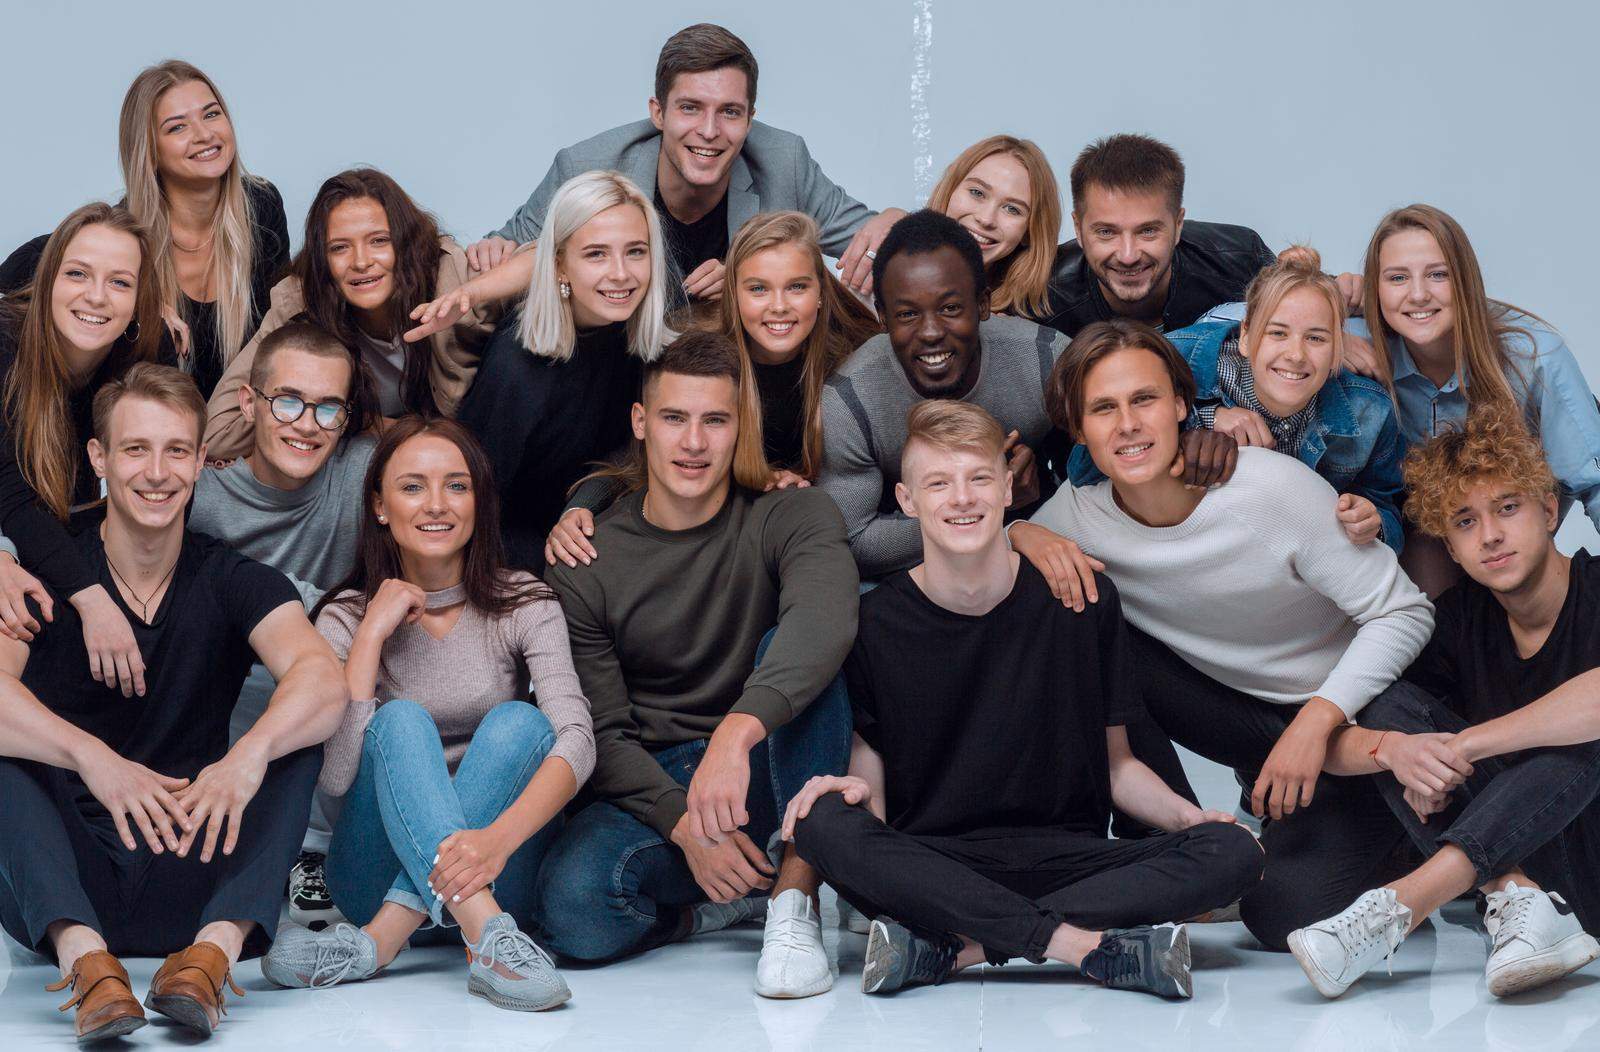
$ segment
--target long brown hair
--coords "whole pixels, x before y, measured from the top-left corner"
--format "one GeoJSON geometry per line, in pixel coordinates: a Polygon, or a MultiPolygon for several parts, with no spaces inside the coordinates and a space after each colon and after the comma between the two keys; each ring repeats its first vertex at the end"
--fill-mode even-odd
{"type": "Polygon", "coordinates": [[[1389,374],[1383,380],[1393,391],[1393,364],[1388,358],[1391,332],[1384,320],[1379,299],[1380,270],[1379,259],[1383,244],[1392,235],[1407,230],[1422,230],[1435,238],[1449,273],[1452,307],[1455,317],[1452,336],[1455,374],[1464,382],[1469,404],[1488,400],[1512,407],[1518,406],[1509,378],[1527,379],[1507,343],[1512,334],[1530,335],[1507,321],[1507,314],[1515,307],[1488,299],[1479,262],[1464,230],[1454,218],[1437,207],[1418,203],[1391,212],[1381,220],[1369,243],[1365,257],[1363,311],[1374,346],[1380,348],[1389,374]]]}
{"type": "MultiPolygon", "coordinates": [[[[176,311],[180,293],[172,254],[168,200],[157,168],[158,102],[168,90],[188,82],[204,83],[231,122],[231,115],[221,92],[207,75],[188,62],[173,59],[145,68],[135,78],[124,97],[119,123],[119,154],[126,193],[126,207],[149,232],[151,252],[163,303],[176,311]]],[[[244,183],[255,178],[247,173],[240,158],[236,129],[232,160],[221,180],[221,194],[211,222],[211,278],[216,290],[215,327],[223,366],[239,352],[256,321],[252,282],[254,248],[252,207],[244,183]]]]}
{"type": "Polygon", "coordinates": [[[760,449],[763,436],[760,396],[750,365],[750,339],[740,317],[737,294],[740,267],[757,253],[786,244],[799,244],[810,256],[821,294],[817,320],[801,352],[805,361],[802,372],[804,427],[801,473],[813,481],[820,472],[823,455],[821,399],[824,382],[856,348],[883,329],[876,316],[833,277],[822,256],[818,226],[810,216],[792,210],[758,215],[746,222],[735,235],[726,256],[726,283],[717,324],[738,349],[744,366],[740,384],[740,400],[747,403],[742,416],[753,420],[760,449]]]}
{"type": "Polygon", "coordinates": [[[1047,284],[1054,262],[1063,215],[1058,183],[1043,151],[1033,141],[1006,135],[994,135],[981,140],[963,151],[947,168],[931,192],[926,206],[944,214],[959,185],[981,161],[1000,153],[1017,159],[1029,176],[1031,191],[1026,239],[1008,258],[996,262],[996,273],[991,276],[991,310],[1039,319],[1048,313],[1047,284]]]}
{"type": "Polygon", "coordinates": [[[480,444],[464,427],[450,419],[409,415],[386,427],[380,436],[365,477],[365,499],[367,503],[359,522],[356,563],[350,574],[325,594],[312,611],[312,620],[330,604],[338,603],[363,616],[384,580],[404,578],[399,548],[389,527],[379,523],[372,502],[381,495],[384,472],[397,450],[412,438],[430,434],[454,443],[464,457],[475,499],[475,529],[465,548],[463,574],[467,602],[476,610],[492,616],[502,616],[532,601],[556,598],[553,590],[537,580],[517,584],[509,577],[500,528],[499,498],[488,459],[480,444]],[[337,598],[348,591],[356,594],[337,598]]]}
{"type": "MultiPolygon", "coordinates": [[[[306,315],[313,322],[339,339],[352,352],[357,379],[355,400],[375,415],[377,406],[371,377],[360,352],[364,340],[354,315],[332,275],[327,259],[327,225],[332,211],[345,201],[370,199],[384,209],[395,253],[394,291],[386,306],[391,335],[398,336],[411,326],[410,311],[435,297],[441,256],[439,223],[421,207],[389,176],[374,168],[355,168],[333,175],[321,185],[307,212],[303,245],[291,264],[291,272],[299,281],[306,315]]],[[[407,347],[401,395],[409,410],[430,415],[437,411],[428,375],[428,358],[426,344],[407,347]]]]}
{"type": "Polygon", "coordinates": [[[62,339],[52,317],[52,294],[69,244],[85,227],[100,225],[129,234],[139,244],[140,258],[132,323],[110,347],[95,377],[117,377],[137,361],[155,361],[162,329],[160,285],[154,271],[148,236],[132,214],[123,207],[97,202],[75,209],[53,232],[45,246],[31,286],[0,301],[4,323],[16,331],[16,360],[4,385],[3,404],[7,427],[15,437],[17,457],[24,479],[54,516],[65,522],[70,511],[82,446],[89,436],[75,435],[69,405],[73,384],[62,339]]]}

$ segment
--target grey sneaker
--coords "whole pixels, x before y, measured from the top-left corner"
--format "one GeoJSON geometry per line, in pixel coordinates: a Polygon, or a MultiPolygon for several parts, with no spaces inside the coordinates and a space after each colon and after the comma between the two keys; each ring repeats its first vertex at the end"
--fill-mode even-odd
{"type": "Polygon", "coordinates": [[[263,976],[278,986],[290,988],[319,988],[371,978],[378,970],[376,943],[366,932],[345,922],[317,932],[290,922],[279,928],[273,945],[260,964],[263,976]]]}
{"type": "Polygon", "coordinates": [[[961,946],[960,940],[950,935],[937,942],[917,936],[903,926],[886,918],[879,918],[870,922],[864,961],[861,988],[864,994],[887,994],[908,986],[941,984],[950,977],[961,946]]]}
{"type": "Polygon", "coordinates": [[[765,917],[769,900],[766,895],[751,895],[726,903],[704,902],[691,907],[692,918],[691,935],[717,931],[756,919],[765,917]]]}
{"type": "Polygon", "coordinates": [[[571,991],[557,970],[549,954],[518,928],[509,914],[501,912],[485,924],[478,944],[467,946],[470,965],[467,991],[501,1008],[518,1011],[541,1011],[554,1008],[571,998],[571,991]]]}
{"type": "Polygon", "coordinates": [[[1163,924],[1125,929],[1112,929],[1104,932],[1099,945],[1086,956],[1080,969],[1083,973],[1112,988],[1142,991],[1173,999],[1186,999],[1192,997],[1191,959],[1188,935],[1184,925],[1163,924]]]}

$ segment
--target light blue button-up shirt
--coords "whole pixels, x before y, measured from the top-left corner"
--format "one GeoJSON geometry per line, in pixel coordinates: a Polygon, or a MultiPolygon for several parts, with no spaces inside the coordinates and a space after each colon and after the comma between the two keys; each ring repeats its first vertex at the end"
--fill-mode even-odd
{"type": "MultiPolygon", "coordinates": [[[[1508,376],[1513,391],[1544,448],[1551,469],[1565,497],[1581,501],[1590,520],[1600,528],[1600,409],[1577,361],[1559,333],[1525,313],[1509,311],[1505,320],[1520,331],[1508,336],[1507,347],[1519,373],[1508,376]]],[[[1388,350],[1400,412],[1399,425],[1409,444],[1417,444],[1466,419],[1468,404],[1465,384],[1457,373],[1440,388],[1419,371],[1402,338],[1391,333],[1388,350]]],[[[1350,318],[1346,331],[1371,339],[1364,318],[1350,318]]]]}

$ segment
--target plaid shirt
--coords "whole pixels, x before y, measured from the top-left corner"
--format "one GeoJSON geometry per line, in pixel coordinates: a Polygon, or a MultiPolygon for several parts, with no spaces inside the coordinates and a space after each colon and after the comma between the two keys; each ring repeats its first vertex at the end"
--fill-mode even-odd
{"type": "MultiPolygon", "coordinates": [[[[1275,416],[1264,406],[1256,395],[1254,379],[1250,363],[1240,352],[1239,341],[1236,335],[1224,341],[1218,359],[1218,382],[1221,389],[1238,407],[1249,409],[1261,416],[1275,439],[1277,451],[1295,455],[1315,417],[1315,399],[1287,418],[1275,416]]],[[[1195,411],[1207,429],[1214,428],[1217,406],[1201,406],[1195,411]]]]}

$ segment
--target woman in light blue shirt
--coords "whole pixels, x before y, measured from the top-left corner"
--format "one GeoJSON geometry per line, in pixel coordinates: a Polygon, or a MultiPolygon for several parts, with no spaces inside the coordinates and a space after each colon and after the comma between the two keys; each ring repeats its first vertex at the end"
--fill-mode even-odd
{"type": "MultiPolygon", "coordinates": [[[[1518,405],[1541,444],[1562,490],[1563,503],[1581,501],[1591,521],[1600,526],[1600,409],[1579,365],[1559,333],[1534,316],[1487,297],[1478,260],[1464,231],[1451,216],[1432,206],[1416,204],[1391,212],[1378,224],[1364,259],[1363,320],[1353,319],[1348,329],[1387,350],[1388,379],[1398,404],[1400,428],[1411,445],[1464,422],[1470,405],[1490,400],[1518,405]]],[[[1403,564],[1432,597],[1460,575],[1439,544],[1428,544],[1408,534],[1403,564]]]]}

